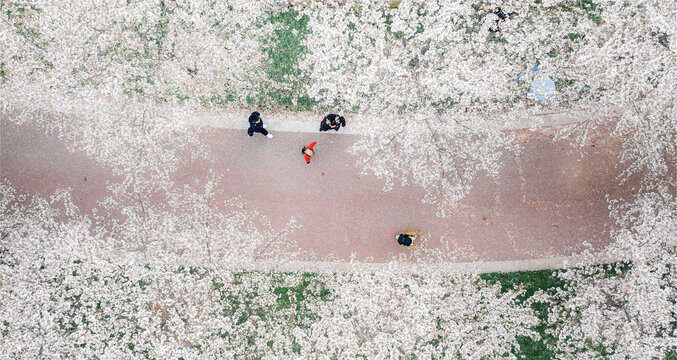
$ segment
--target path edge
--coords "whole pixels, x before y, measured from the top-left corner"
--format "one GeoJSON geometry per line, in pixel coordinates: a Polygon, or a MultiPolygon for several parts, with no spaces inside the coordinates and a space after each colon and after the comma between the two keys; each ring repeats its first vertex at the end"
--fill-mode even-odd
{"type": "MultiPolygon", "coordinates": [[[[522,260],[489,261],[455,262],[408,263],[404,262],[373,263],[337,261],[310,261],[294,260],[283,262],[279,260],[259,260],[252,263],[249,269],[268,272],[297,272],[336,273],[348,273],[359,270],[374,271],[392,271],[403,272],[436,271],[470,273],[504,273],[522,271],[553,270],[564,269],[578,265],[587,258],[583,255],[572,255],[546,258],[522,260]]],[[[600,259],[600,263],[613,262],[613,259],[600,259]]]]}
{"type": "MultiPolygon", "coordinates": [[[[535,129],[541,127],[554,127],[583,122],[591,117],[587,112],[581,111],[563,110],[527,116],[523,116],[519,120],[507,122],[496,126],[497,130],[508,130],[535,129]]],[[[283,112],[273,112],[268,114],[262,112],[262,118],[268,126],[268,131],[279,132],[319,133],[319,128],[323,115],[318,113],[304,112],[289,113],[283,112]],[[310,121],[306,119],[314,119],[317,121],[310,121]]],[[[249,128],[248,120],[249,110],[229,110],[208,114],[196,114],[183,120],[183,124],[190,127],[202,127],[223,129],[244,130],[249,128]]],[[[348,135],[363,135],[361,129],[352,127],[350,116],[347,116],[347,126],[342,128],[338,131],[326,131],[325,134],[348,135]]]]}

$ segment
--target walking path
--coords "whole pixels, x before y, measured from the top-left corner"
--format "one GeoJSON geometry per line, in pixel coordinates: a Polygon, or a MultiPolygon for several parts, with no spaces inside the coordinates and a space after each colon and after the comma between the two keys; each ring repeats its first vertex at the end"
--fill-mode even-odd
{"type": "MultiPolygon", "coordinates": [[[[219,200],[241,195],[249,208],[259,208],[269,219],[274,229],[280,229],[292,216],[301,216],[302,228],[291,234],[301,249],[321,258],[328,256],[345,261],[353,254],[360,261],[385,262],[410,250],[396,244],[394,236],[408,226],[430,235],[426,248],[444,251],[458,250],[458,262],[484,261],[480,270],[513,270],[560,266],[564,258],[584,249],[584,241],[598,248],[610,242],[604,228],[609,219],[605,194],[613,198],[631,197],[636,181],[629,181],[618,187],[616,177],[623,169],[617,166],[617,148],[602,137],[592,146],[572,152],[568,144],[551,141],[550,136],[537,132],[517,131],[525,149],[521,154],[506,153],[501,160],[503,167],[498,180],[482,176],[474,182],[472,191],[448,219],[436,218],[436,207],[420,203],[423,191],[418,186],[398,187],[387,193],[381,191],[383,182],[372,175],[361,175],[354,156],[346,151],[354,141],[355,135],[336,136],[317,132],[274,132],[276,138],[268,139],[256,133],[252,139],[242,130],[212,128],[205,131],[203,139],[209,150],[209,160],[189,161],[174,174],[174,181],[179,185],[207,178],[210,168],[223,175],[219,200]],[[302,145],[317,141],[317,154],[307,166],[299,151],[302,145]],[[448,242],[448,248],[439,240],[443,235],[448,242]]],[[[69,152],[58,139],[48,137],[34,126],[27,124],[18,126],[2,118],[1,157],[0,176],[22,191],[49,197],[57,187],[71,187],[75,204],[86,214],[106,195],[106,182],[118,179],[106,166],[97,164],[80,152],[69,152]]],[[[267,119],[273,131],[278,125],[267,119]]],[[[304,268],[308,263],[296,263],[296,267],[304,268]]]]}

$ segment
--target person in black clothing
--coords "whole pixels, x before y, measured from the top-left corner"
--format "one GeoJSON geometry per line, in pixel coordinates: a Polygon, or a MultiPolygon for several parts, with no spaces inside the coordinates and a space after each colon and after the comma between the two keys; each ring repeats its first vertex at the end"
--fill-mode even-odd
{"type": "Polygon", "coordinates": [[[336,114],[329,114],[321,121],[320,131],[327,131],[332,129],[338,131],[341,126],[345,126],[345,118],[336,114]]]}
{"type": "Polygon", "coordinates": [[[264,124],[259,112],[255,111],[250,115],[249,120],[250,126],[248,130],[248,135],[252,137],[254,132],[258,132],[264,135],[269,138],[273,138],[273,135],[268,133],[267,129],[267,125],[264,124]]]}
{"type": "Polygon", "coordinates": [[[403,234],[401,234],[396,237],[399,245],[410,246],[414,243],[413,242],[410,236],[403,234]]]}
{"type": "Polygon", "coordinates": [[[497,7],[493,12],[497,17],[493,26],[489,28],[489,31],[493,33],[501,31],[500,27],[500,23],[508,19],[512,19],[516,14],[513,12],[508,12],[507,14],[499,7],[497,7]]]}
{"type": "Polygon", "coordinates": [[[406,227],[405,232],[395,236],[398,244],[406,246],[411,248],[415,247],[414,242],[418,240],[423,238],[423,234],[421,232],[412,230],[408,227],[406,227]]]}

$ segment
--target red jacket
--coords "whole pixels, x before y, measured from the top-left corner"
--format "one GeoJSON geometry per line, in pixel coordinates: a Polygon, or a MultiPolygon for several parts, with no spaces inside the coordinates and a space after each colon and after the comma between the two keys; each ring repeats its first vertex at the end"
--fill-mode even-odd
{"type": "MultiPolygon", "coordinates": [[[[314,142],[305,148],[312,150],[311,151],[313,154],[314,156],[314,151],[313,149],[314,145],[318,142],[314,142]]],[[[309,164],[312,155],[310,156],[304,153],[304,157],[307,164],[309,164]]]]}

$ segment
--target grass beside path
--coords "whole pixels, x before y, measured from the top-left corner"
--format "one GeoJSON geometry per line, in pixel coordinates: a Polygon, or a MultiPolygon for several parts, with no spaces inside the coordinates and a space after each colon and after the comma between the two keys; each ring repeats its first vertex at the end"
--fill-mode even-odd
{"type": "MultiPolygon", "coordinates": [[[[124,266],[111,271],[78,260],[70,264],[36,268],[37,277],[51,295],[49,303],[34,303],[28,298],[28,306],[41,313],[50,313],[60,328],[56,331],[64,341],[76,341],[72,334],[88,333],[92,335],[83,342],[73,343],[73,349],[88,348],[94,354],[101,354],[110,346],[130,357],[145,357],[163,343],[139,329],[154,329],[158,323],[185,321],[186,333],[197,332],[183,345],[177,343],[173,345],[180,353],[199,355],[207,345],[205,341],[225,350],[245,355],[249,358],[262,358],[282,345],[275,341],[292,342],[291,348],[294,353],[301,354],[301,345],[296,343],[293,336],[286,340],[276,337],[263,344],[258,341],[261,332],[290,334],[297,329],[307,329],[320,319],[314,311],[319,304],[330,304],[336,296],[329,285],[332,275],[297,272],[226,271],[219,274],[195,267],[164,267],[156,269],[142,265],[124,266]],[[191,323],[184,316],[184,311],[193,312],[201,319],[191,323]],[[55,313],[47,308],[60,309],[55,313]],[[204,328],[202,323],[211,324],[204,328]]],[[[564,285],[551,270],[504,273],[489,273],[481,275],[481,279],[491,284],[500,283],[504,291],[520,288],[526,291],[518,301],[526,301],[539,290],[550,291],[564,285]]],[[[534,328],[544,339],[538,342],[522,336],[518,339],[521,349],[513,354],[522,359],[550,359],[555,356],[545,345],[553,337],[546,334],[545,322],[549,308],[546,304],[536,303],[531,305],[543,323],[534,328]]],[[[6,318],[0,326],[0,334],[15,339],[22,331],[12,324],[13,319],[6,318]]],[[[64,350],[64,356],[77,354],[79,350],[64,350]]],[[[13,285],[0,281],[0,288],[13,285]]]]}
{"type": "Polygon", "coordinates": [[[267,104],[294,110],[311,110],[316,103],[304,92],[304,84],[308,81],[306,75],[302,73],[298,66],[298,62],[307,49],[302,43],[305,38],[310,32],[307,26],[309,19],[305,14],[301,16],[295,11],[288,12],[273,13],[265,22],[275,24],[280,26],[268,39],[264,39],[262,51],[267,55],[267,60],[263,65],[270,82],[265,85],[265,91],[259,99],[247,99],[250,104],[256,102],[259,106],[267,104]]]}
{"type": "MultiPolygon", "coordinates": [[[[503,291],[505,291],[521,288],[526,292],[518,299],[522,302],[524,302],[540,290],[547,292],[553,291],[565,285],[564,281],[560,279],[556,276],[556,270],[541,270],[537,271],[521,271],[505,273],[488,273],[479,275],[481,278],[491,284],[500,283],[503,291]]],[[[535,341],[527,337],[519,337],[518,340],[520,347],[520,351],[514,353],[517,358],[524,359],[537,360],[554,359],[555,355],[546,345],[548,343],[554,343],[554,337],[546,332],[548,328],[547,319],[550,306],[544,303],[536,302],[532,304],[532,308],[539,318],[541,322],[534,330],[538,332],[541,336],[541,340],[535,341]]]]}

